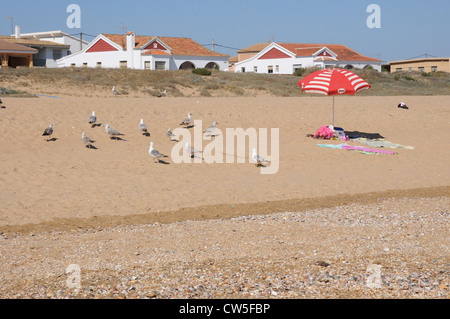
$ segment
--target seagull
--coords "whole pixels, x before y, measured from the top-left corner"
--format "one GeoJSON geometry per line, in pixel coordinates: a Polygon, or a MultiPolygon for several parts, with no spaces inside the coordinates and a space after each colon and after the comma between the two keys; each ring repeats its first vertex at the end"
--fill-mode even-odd
{"type": "Polygon", "coordinates": [[[258,167],[262,165],[262,163],[270,163],[270,161],[265,159],[257,154],[256,150],[254,147],[253,152],[252,159],[256,162],[256,166],[258,167]]]}
{"type": "Polygon", "coordinates": [[[82,132],[82,139],[83,143],[87,146],[85,147],[91,148],[92,145],[90,145],[96,141],[91,140],[90,138],[86,136],[85,132],[82,132]]]}
{"type": "Polygon", "coordinates": [[[182,125],[189,126],[190,122],[191,124],[192,119],[191,116],[193,115],[190,113],[188,113],[188,117],[181,123],[179,124],[182,125]]]}
{"type": "Polygon", "coordinates": [[[113,94],[116,95],[121,95],[120,92],[117,91],[115,87],[116,86],[113,86],[112,91],[113,94]]]}
{"type": "Polygon", "coordinates": [[[165,155],[160,153],[160,152],[154,149],[154,144],[152,141],[150,144],[149,155],[155,159],[158,163],[160,162],[160,158],[166,158],[169,157],[165,155]]]}
{"type": "Polygon", "coordinates": [[[95,127],[95,123],[97,122],[97,118],[94,110],[92,113],[92,114],[89,119],[89,124],[92,124],[92,127],[95,127]]]}
{"type": "Polygon", "coordinates": [[[144,134],[148,132],[146,125],[145,126],[144,121],[142,118],[139,125],[139,130],[144,134]]]}
{"type": "Polygon", "coordinates": [[[195,149],[194,147],[190,146],[189,142],[187,141],[185,146],[185,150],[190,154],[191,158],[194,158],[196,153],[202,153],[202,152],[195,149]]]}
{"type": "Polygon", "coordinates": [[[0,108],[7,108],[1,104],[3,103],[1,99],[0,100],[0,108]]]}
{"type": "Polygon", "coordinates": [[[42,135],[43,136],[48,136],[50,137],[53,133],[53,124],[50,124],[48,128],[45,129],[42,135]]]}
{"type": "Polygon", "coordinates": [[[158,94],[159,99],[160,97],[164,97],[167,96],[167,90],[163,90],[165,91],[163,92],[159,95],[158,94]]]}
{"type": "Polygon", "coordinates": [[[105,124],[105,129],[108,134],[109,135],[111,139],[116,138],[118,137],[116,136],[120,136],[124,134],[122,134],[118,131],[117,130],[110,127],[108,123],[105,124]]]}
{"type": "Polygon", "coordinates": [[[172,140],[176,137],[174,133],[171,131],[171,128],[168,128],[167,132],[167,136],[172,140]]]}
{"type": "Polygon", "coordinates": [[[205,134],[209,134],[206,136],[211,136],[211,134],[215,131],[216,127],[216,125],[220,124],[218,123],[215,121],[214,121],[212,126],[211,126],[204,131],[205,134]]]}

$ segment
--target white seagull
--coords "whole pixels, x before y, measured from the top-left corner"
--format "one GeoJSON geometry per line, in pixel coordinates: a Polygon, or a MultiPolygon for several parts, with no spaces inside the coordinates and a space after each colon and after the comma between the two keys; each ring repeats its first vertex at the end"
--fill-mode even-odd
{"type": "Polygon", "coordinates": [[[93,126],[91,127],[95,127],[95,123],[97,122],[97,118],[94,110],[92,113],[92,114],[89,119],[89,124],[90,124],[93,126]]]}
{"type": "Polygon", "coordinates": [[[270,161],[265,159],[259,155],[257,153],[255,147],[253,150],[252,159],[256,162],[256,166],[258,167],[262,165],[264,164],[262,163],[270,163],[270,161]]]}
{"type": "Polygon", "coordinates": [[[184,119],[182,123],[179,124],[182,125],[189,126],[190,122],[191,124],[192,118],[191,119],[192,114],[190,113],[188,113],[188,117],[185,119],[184,119]]]}
{"type": "Polygon", "coordinates": [[[43,136],[48,136],[50,137],[53,133],[53,124],[50,124],[48,128],[45,129],[42,135],[43,136]]]}
{"type": "Polygon", "coordinates": [[[215,131],[216,127],[219,123],[218,123],[215,121],[214,121],[212,126],[211,126],[204,131],[205,134],[209,134],[206,136],[211,136],[211,134],[215,131]]]}
{"type": "Polygon", "coordinates": [[[154,149],[154,144],[152,141],[150,144],[149,155],[154,158],[155,161],[160,162],[160,158],[165,158],[169,157],[165,155],[154,149]]]}
{"type": "Polygon", "coordinates": [[[120,92],[117,91],[115,87],[116,86],[113,86],[112,91],[113,94],[116,95],[121,95],[120,92]]]}
{"type": "Polygon", "coordinates": [[[168,128],[167,132],[167,136],[171,139],[169,140],[173,140],[176,136],[175,135],[171,130],[171,128],[168,128]]]}
{"type": "Polygon", "coordinates": [[[105,130],[108,134],[111,139],[113,138],[117,138],[117,136],[120,136],[124,134],[122,134],[118,131],[117,130],[110,127],[108,123],[106,123],[105,126],[105,130]]]}
{"type": "Polygon", "coordinates": [[[86,135],[84,131],[82,133],[82,139],[83,143],[87,146],[85,147],[91,148],[92,145],[91,144],[95,142],[89,138],[89,137],[86,136],[86,135]]]}
{"type": "Polygon", "coordinates": [[[163,90],[165,91],[163,92],[162,93],[157,96],[159,97],[163,97],[167,96],[167,90],[163,90]]]}
{"type": "Polygon", "coordinates": [[[189,142],[187,141],[185,146],[185,150],[189,153],[192,158],[196,157],[195,156],[195,154],[202,153],[202,152],[197,150],[189,144],[189,142]]]}
{"type": "Polygon", "coordinates": [[[148,132],[148,131],[143,119],[141,119],[139,126],[139,130],[144,133],[144,134],[148,132]]]}

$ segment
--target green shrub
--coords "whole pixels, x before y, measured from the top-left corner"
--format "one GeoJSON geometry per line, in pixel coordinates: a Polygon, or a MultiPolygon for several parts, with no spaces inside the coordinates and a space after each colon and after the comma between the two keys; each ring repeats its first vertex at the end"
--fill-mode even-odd
{"type": "Polygon", "coordinates": [[[210,76],[212,74],[211,70],[202,68],[196,68],[198,69],[193,69],[192,72],[194,74],[206,76],[210,76]]]}
{"type": "Polygon", "coordinates": [[[316,71],[320,70],[320,68],[316,67],[310,67],[306,68],[299,68],[294,71],[293,75],[297,76],[304,77],[316,71]]]}

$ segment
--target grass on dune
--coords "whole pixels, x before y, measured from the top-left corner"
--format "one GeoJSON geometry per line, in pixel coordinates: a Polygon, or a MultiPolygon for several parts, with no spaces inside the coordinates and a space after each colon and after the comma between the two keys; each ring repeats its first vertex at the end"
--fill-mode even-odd
{"type": "MultiPolygon", "coordinates": [[[[297,84],[302,77],[294,75],[259,74],[249,73],[236,73],[215,71],[209,76],[199,75],[187,70],[173,71],[157,71],[122,69],[68,68],[55,69],[47,68],[19,68],[0,70],[0,80],[6,88],[0,92],[0,96],[27,96],[26,86],[47,85],[57,92],[59,88],[73,87],[78,91],[83,88],[97,90],[110,90],[113,85],[119,87],[123,96],[134,93],[144,96],[156,96],[166,89],[173,97],[192,96],[250,96],[267,95],[285,97],[303,96],[297,84]],[[16,90],[16,86],[20,86],[21,90],[16,90]]],[[[372,85],[372,89],[358,94],[364,96],[379,95],[450,95],[450,73],[440,72],[430,73],[410,72],[390,73],[371,70],[352,70],[372,85]]]]}

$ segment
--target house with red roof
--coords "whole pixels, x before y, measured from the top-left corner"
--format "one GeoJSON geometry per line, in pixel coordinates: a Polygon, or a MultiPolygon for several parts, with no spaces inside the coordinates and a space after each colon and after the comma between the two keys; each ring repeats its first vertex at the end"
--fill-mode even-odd
{"type": "Polygon", "coordinates": [[[174,37],[142,36],[138,36],[133,32],[129,32],[125,35],[117,34],[100,34],[85,48],[78,52],[62,58],[57,61],[59,67],[124,68],[146,70],[174,70],[200,68],[219,69],[219,70],[228,71],[228,55],[212,51],[204,47],[190,38],[174,37]]]}
{"type": "Polygon", "coordinates": [[[362,69],[371,67],[381,72],[381,60],[365,56],[341,44],[316,44],[294,43],[262,43],[237,51],[238,55],[231,59],[231,71],[238,72],[270,73],[277,74],[293,74],[297,69],[302,68],[316,67],[321,68],[343,68],[348,69],[357,68],[362,69]]]}

